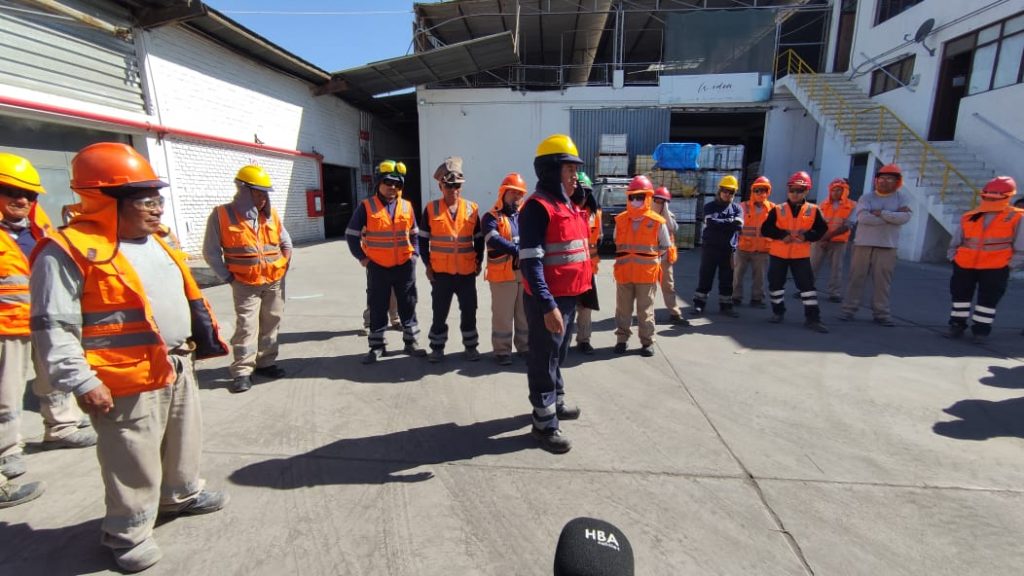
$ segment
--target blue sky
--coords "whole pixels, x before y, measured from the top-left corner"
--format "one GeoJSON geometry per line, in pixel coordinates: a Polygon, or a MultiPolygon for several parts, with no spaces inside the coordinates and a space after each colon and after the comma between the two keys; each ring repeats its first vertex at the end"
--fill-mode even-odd
{"type": "Polygon", "coordinates": [[[292,53],[329,72],[333,72],[362,65],[370,62],[403,56],[411,52],[413,13],[413,0],[292,0],[285,2],[278,0],[207,0],[206,4],[292,53]]]}

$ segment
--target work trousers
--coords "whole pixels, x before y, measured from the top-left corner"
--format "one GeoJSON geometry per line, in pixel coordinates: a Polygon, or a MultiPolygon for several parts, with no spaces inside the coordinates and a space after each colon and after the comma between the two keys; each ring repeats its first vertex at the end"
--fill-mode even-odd
{"type": "Polygon", "coordinates": [[[492,321],[492,346],[495,355],[510,355],[514,345],[516,350],[521,353],[525,353],[529,350],[528,339],[528,330],[524,302],[524,291],[520,274],[517,270],[514,280],[506,282],[490,282],[492,321]]]}
{"type": "Polygon", "coordinates": [[[826,241],[812,243],[811,265],[816,281],[823,262],[827,262],[829,267],[829,278],[826,291],[828,296],[834,298],[841,298],[843,262],[847,246],[847,242],[836,242],[826,241]]]}
{"type": "Polygon", "coordinates": [[[584,306],[577,304],[576,309],[576,340],[577,344],[582,343],[589,343],[592,335],[592,316],[593,310],[584,306]]]}
{"type": "Polygon", "coordinates": [[[524,301],[529,329],[529,347],[527,376],[529,391],[529,400],[533,408],[532,414],[533,426],[538,429],[558,428],[557,406],[564,404],[564,382],[559,368],[566,358],[574,327],[577,300],[575,296],[556,297],[555,301],[563,319],[563,332],[555,334],[549,331],[545,325],[542,302],[528,294],[524,294],[524,301]]]}
{"type": "Polygon", "coordinates": [[[804,307],[805,320],[816,322],[820,320],[820,309],[814,283],[814,277],[809,258],[786,259],[770,255],[768,271],[769,294],[773,313],[779,315],[784,315],[786,310],[785,303],[785,284],[790,271],[797,287],[804,307]]]}
{"type": "Polygon", "coordinates": [[[235,331],[230,341],[234,359],[230,367],[230,373],[232,377],[251,375],[255,369],[274,365],[278,354],[278,333],[285,305],[285,281],[283,277],[278,281],[262,285],[251,285],[236,281],[231,282],[236,316],[236,324],[235,331]]]}
{"type": "Polygon", "coordinates": [[[697,288],[694,294],[693,302],[695,306],[702,309],[706,308],[708,295],[712,287],[717,272],[718,278],[719,300],[719,307],[724,310],[732,308],[733,302],[733,271],[732,264],[733,250],[730,246],[722,247],[705,245],[702,249],[697,288]]]}
{"type": "Polygon", "coordinates": [[[954,262],[950,285],[952,307],[949,324],[967,326],[968,318],[972,320],[971,330],[974,335],[990,335],[997,305],[1006,291],[1009,278],[1009,267],[994,269],[977,269],[961,267],[954,262]],[[971,314],[971,303],[977,288],[977,301],[971,314]]]}
{"type": "MultiPolygon", "coordinates": [[[[397,299],[393,291],[392,291],[389,303],[388,314],[388,319],[391,324],[400,324],[400,319],[398,313],[397,299]]],[[[364,308],[363,316],[364,328],[369,329],[370,325],[370,312],[369,307],[364,308]]]]}
{"type": "Polygon", "coordinates": [[[681,314],[677,301],[677,296],[675,291],[674,272],[674,265],[669,263],[667,257],[662,259],[661,264],[661,270],[662,272],[660,284],[665,306],[672,317],[679,317],[681,314]]]}
{"type": "Polygon", "coordinates": [[[616,338],[618,343],[626,343],[632,334],[631,327],[635,302],[639,339],[642,346],[648,346],[653,344],[655,340],[655,329],[654,300],[658,285],[654,283],[619,283],[616,290],[615,331],[616,338]]]}
{"type": "Polygon", "coordinates": [[[453,296],[457,298],[460,312],[460,329],[464,348],[476,348],[480,342],[476,326],[477,296],[475,275],[466,275],[439,273],[435,272],[432,284],[432,304],[433,318],[428,337],[431,350],[444,350],[448,337],[448,326],[447,321],[453,296]]]}
{"type": "Polygon", "coordinates": [[[398,313],[402,327],[404,344],[416,343],[419,333],[419,329],[416,315],[417,291],[415,283],[415,273],[414,260],[411,259],[403,264],[392,267],[383,267],[369,260],[367,264],[367,306],[370,311],[370,323],[368,337],[368,343],[370,350],[386,348],[385,335],[388,319],[389,300],[393,294],[397,301],[398,313]]]}
{"type": "Polygon", "coordinates": [[[105,488],[106,514],[102,523],[102,544],[113,549],[131,548],[151,536],[159,510],[175,510],[197,497],[206,483],[199,476],[202,441],[202,415],[192,359],[188,356],[170,355],[176,374],[173,384],[156,390],[114,398],[113,410],[105,414],[91,416],[97,435],[97,455],[105,488]]]}
{"type": "Polygon", "coordinates": [[[734,254],[735,268],[733,287],[733,300],[742,301],[744,289],[744,277],[748,267],[751,272],[751,295],[750,299],[751,303],[763,302],[765,298],[765,278],[769,256],[768,252],[751,252],[739,250],[734,254]]]}
{"type": "Polygon", "coordinates": [[[847,290],[842,306],[842,311],[847,314],[852,315],[858,310],[864,290],[864,284],[869,274],[872,278],[872,307],[874,318],[878,320],[886,320],[891,318],[889,295],[896,262],[896,249],[870,246],[862,246],[854,245],[851,258],[850,273],[847,290]]]}
{"type": "MultiPolygon", "coordinates": [[[[39,400],[45,430],[44,441],[57,440],[77,431],[79,422],[83,415],[71,394],[57,391],[51,388],[44,367],[34,367],[30,336],[0,336],[0,458],[22,453],[23,446],[20,431],[22,409],[27,382],[33,379],[32,392],[39,400]]],[[[0,487],[6,482],[0,473],[0,487]]]]}

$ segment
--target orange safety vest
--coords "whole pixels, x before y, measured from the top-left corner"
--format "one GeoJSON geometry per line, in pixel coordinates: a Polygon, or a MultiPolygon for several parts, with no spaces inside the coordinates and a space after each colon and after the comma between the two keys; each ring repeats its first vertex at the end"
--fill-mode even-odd
{"type": "Polygon", "coordinates": [[[660,282],[662,273],[660,248],[658,239],[660,227],[665,224],[665,219],[652,211],[648,211],[635,229],[627,211],[623,211],[615,217],[615,233],[616,259],[614,265],[614,279],[621,284],[647,284],[660,282]]]}
{"type": "Polygon", "coordinates": [[[775,206],[770,200],[759,205],[750,200],[742,203],[743,213],[743,227],[739,236],[738,247],[739,251],[763,253],[769,252],[772,243],[772,239],[761,235],[761,227],[771,211],[775,206]]]}
{"type": "MultiPolygon", "coordinates": [[[[856,203],[843,197],[838,208],[834,207],[834,202],[830,199],[819,206],[823,216],[828,223],[828,227],[829,231],[837,229],[843,225],[849,218],[856,206],[856,203]]],[[[851,234],[850,229],[845,232],[832,237],[829,242],[843,243],[848,242],[851,234]]]]}
{"type": "Polygon", "coordinates": [[[602,234],[602,211],[599,207],[596,211],[592,212],[588,209],[587,215],[589,234],[589,250],[593,274],[598,273],[600,259],[599,252],[599,246],[602,234]]]}
{"type": "Polygon", "coordinates": [[[474,235],[479,217],[477,204],[460,198],[458,204],[454,221],[447,207],[442,207],[442,200],[435,200],[428,205],[428,218],[430,267],[433,272],[450,274],[471,275],[476,274],[477,264],[474,242],[474,235]]]}
{"type": "MultiPolygon", "coordinates": [[[[9,336],[23,337],[31,335],[29,324],[30,312],[29,278],[30,270],[29,261],[15,241],[6,231],[0,229],[0,337],[9,336]]],[[[30,211],[28,218],[30,232],[38,241],[52,233],[52,224],[40,205],[36,204],[30,211]]]]}
{"type": "Polygon", "coordinates": [[[363,204],[367,220],[362,232],[362,247],[368,259],[380,266],[390,268],[404,264],[410,260],[414,252],[410,238],[410,235],[415,233],[415,223],[411,202],[400,198],[397,199],[393,219],[388,213],[387,207],[376,195],[364,200],[363,204]]]}
{"type": "MultiPolygon", "coordinates": [[[[785,202],[775,206],[776,216],[776,224],[779,229],[788,232],[794,231],[799,232],[808,232],[814,224],[817,208],[814,204],[807,202],[801,207],[799,216],[794,217],[788,207],[789,203],[785,202]]],[[[787,243],[781,240],[775,240],[771,243],[769,251],[772,256],[788,259],[810,258],[811,243],[803,240],[787,243]]]]}
{"type": "Polygon", "coordinates": [[[961,227],[964,242],[957,248],[954,258],[955,263],[962,268],[977,269],[1000,269],[1008,266],[1013,255],[1013,245],[1017,228],[1024,211],[1012,207],[1008,207],[996,215],[987,226],[984,224],[985,218],[981,216],[972,222],[972,216],[980,213],[976,210],[969,211],[961,217],[961,227]]]}
{"type": "Polygon", "coordinates": [[[281,279],[286,274],[288,261],[281,252],[280,246],[282,225],[276,210],[271,208],[269,220],[260,212],[258,230],[254,230],[250,223],[230,204],[216,207],[220,230],[220,240],[226,267],[235,279],[245,284],[258,286],[272,283],[281,279]]]}
{"type": "MultiPolygon", "coordinates": [[[[500,254],[494,257],[488,252],[487,266],[485,272],[485,280],[496,283],[509,282],[516,279],[516,272],[513,268],[513,257],[509,254],[500,254]]],[[[518,238],[513,238],[510,219],[504,214],[497,210],[491,210],[490,212],[495,219],[497,226],[496,230],[502,238],[516,244],[518,243],[518,238]]],[[[433,245],[431,249],[433,252],[433,245]]]]}
{"type": "MultiPolygon", "coordinates": [[[[167,347],[154,320],[150,304],[138,275],[126,257],[119,251],[112,252],[105,239],[79,230],[73,225],[41,240],[32,256],[33,260],[47,242],[53,242],[64,250],[76,264],[83,281],[81,297],[82,329],[81,342],[87,362],[115,398],[162,388],[174,381],[175,372],[168,355],[167,347]],[[100,261],[91,261],[98,254],[114,253],[112,258],[100,261]]],[[[219,335],[219,327],[211,308],[198,287],[181,253],[170,248],[160,236],[152,235],[153,239],[169,254],[181,272],[184,292],[190,308],[192,332],[191,340],[199,359],[227,355],[228,348],[219,335]]]]}

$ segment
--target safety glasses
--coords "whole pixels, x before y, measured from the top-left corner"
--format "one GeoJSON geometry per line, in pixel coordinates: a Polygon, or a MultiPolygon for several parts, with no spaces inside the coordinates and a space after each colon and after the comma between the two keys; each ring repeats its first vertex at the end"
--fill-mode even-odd
{"type": "Polygon", "coordinates": [[[644,200],[645,196],[644,194],[631,194],[627,196],[630,201],[644,200]]]}
{"type": "Polygon", "coordinates": [[[381,174],[391,174],[396,173],[403,176],[406,175],[407,171],[406,165],[402,162],[397,162],[393,160],[385,160],[378,165],[378,172],[381,174]]]}
{"type": "Polygon", "coordinates": [[[458,190],[462,188],[462,183],[461,183],[455,182],[457,183],[443,183],[443,187],[454,190],[458,190]]]}
{"type": "Polygon", "coordinates": [[[163,208],[165,204],[165,198],[161,196],[154,197],[150,197],[133,199],[129,203],[138,210],[152,212],[163,208]]]}

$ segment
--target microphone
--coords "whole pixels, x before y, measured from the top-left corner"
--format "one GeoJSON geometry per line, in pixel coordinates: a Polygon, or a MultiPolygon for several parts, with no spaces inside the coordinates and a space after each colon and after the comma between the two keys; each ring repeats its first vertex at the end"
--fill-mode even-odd
{"type": "Polygon", "coordinates": [[[634,560],[632,548],[628,539],[620,529],[605,521],[593,518],[581,517],[569,521],[563,528],[559,537],[554,560],[554,576],[634,576],[634,560]]]}

